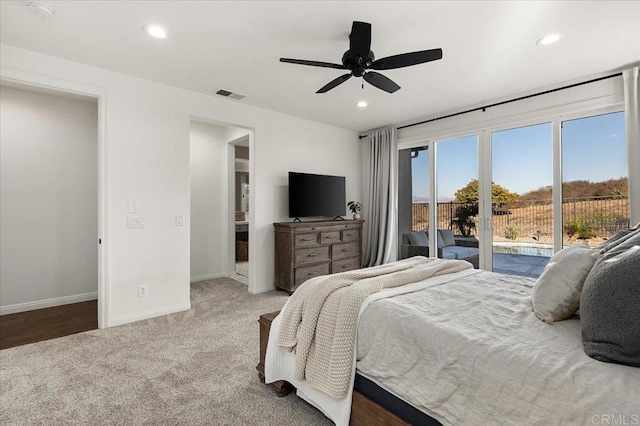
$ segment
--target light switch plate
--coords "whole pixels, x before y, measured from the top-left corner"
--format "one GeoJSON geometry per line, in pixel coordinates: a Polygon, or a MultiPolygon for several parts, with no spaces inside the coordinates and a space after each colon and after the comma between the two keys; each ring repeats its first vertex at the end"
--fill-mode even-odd
{"type": "Polygon", "coordinates": [[[142,216],[128,216],[127,219],[127,227],[130,229],[134,229],[145,228],[146,226],[146,217],[142,216]]]}
{"type": "Polygon", "coordinates": [[[137,202],[135,201],[128,201],[128,213],[137,213],[137,202]]]}
{"type": "Polygon", "coordinates": [[[175,223],[177,227],[181,227],[184,226],[184,220],[183,216],[176,216],[176,221],[175,223]]]}

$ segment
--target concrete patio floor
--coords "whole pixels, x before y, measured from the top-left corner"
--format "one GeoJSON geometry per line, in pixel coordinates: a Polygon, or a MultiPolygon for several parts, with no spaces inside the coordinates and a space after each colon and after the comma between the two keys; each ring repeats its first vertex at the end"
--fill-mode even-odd
{"type": "Polygon", "coordinates": [[[512,254],[500,253],[493,253],[493,271],[508,274],[525,276],[535,278],[539,277],[550,258],[548,257],[512,254]]]}

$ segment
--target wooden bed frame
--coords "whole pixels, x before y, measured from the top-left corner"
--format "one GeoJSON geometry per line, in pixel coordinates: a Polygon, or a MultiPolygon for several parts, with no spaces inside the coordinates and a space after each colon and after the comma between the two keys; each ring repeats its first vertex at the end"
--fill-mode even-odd
{"type": "MultiPolygon", "coordinates": [[[[408,423],[358,392],[354,390],[353,395],[350,422],[351,426],[383,425],[388,426],[410,425],[408,423]]],[[[264,364],[270,328],[273,320],[279,313],[279,311],[261,315],[259,320],[260,330],[260,363],[256,366],[260,380],[265,383],[264,368],[264,364]]],[[[294,388],[291,384],[285,381],[278,381],[271,384],[279,397],[283,397],[289,394],[294,388]]]]}

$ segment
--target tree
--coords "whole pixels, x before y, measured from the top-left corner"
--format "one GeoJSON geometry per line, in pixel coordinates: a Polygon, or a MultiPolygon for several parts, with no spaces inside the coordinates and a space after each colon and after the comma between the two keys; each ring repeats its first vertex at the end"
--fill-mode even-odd
{"type": "MultiPolygon", "coordinates": [[[[465,203],[477,203],[479,198],[478,193],[478,179],[473,179],[464,187],[455,192],[455,196],[456,202],[465,203]]],[[[519,195],[493,182],[492,183],[492,204],[510,204],[517,203],[519,199],[519,195]]]]}
{"type": "MultiPolygon", "coordinates": [[[[456,217],[453,218],[453,222],[456,226],[461,234],[466,237],[470,236],[475,226],[475,217],[478,213],[478,199],[479,201],[478,190],[479,185],[477,179],[473,179],[464,187],[455,192],[455,202],[464,203],[456,208],[456,217]]],[[[500,185],[496,184],[492,182],[492,202],[494,206],[494,214],[500,214],[509,213],[507,207],[506,211],[502,206],[510,204],[517,203],[519,198],[518,194],[510,191],[500,185]]]]}

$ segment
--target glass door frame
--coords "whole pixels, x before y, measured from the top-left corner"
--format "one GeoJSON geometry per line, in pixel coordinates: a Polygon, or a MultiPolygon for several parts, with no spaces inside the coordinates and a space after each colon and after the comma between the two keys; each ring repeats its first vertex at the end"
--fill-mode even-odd
{"type": "MultiPolygon", "coordinates": [[[[426,146],[429,151],[429,181],[428,190],[429,200],[437,200],[436,163],[437,150],[436,142],[473,136],[478,137],[478,152],[479,208],[477,226],[480,253],[479,268],[489,271],[493,270],[492,205],[491,200],[492,154],[491,133],[546,123],[552,124],[552,170],[553,252],[557,252],[563,248],[562,176],[562,143],[561,138],[562,122],[617,112],[625,111],[624,104],[618,101],[607,106],[597,105],[585,105],[574,112],[562,114],[557,110],[528,119],[520,119],[516,117],[508,123],[471,130],[465,129],[465,132],[443,133],[433,138],[419,137],[403,143],[397,150],[426,146]]],[[[437,231],[437,203],[429,202],[429,235],[436,235],[437,231]]],[[[437,257],[437,239],[430,237],[429,246],[430,257],[437,257]]],[[[626,166],[629,167],[629,159],[626,166]]]]}
{"type": "Polygon", "coordinates": [[[493,155],[492,134],[499,132],[550,123],[552,128],[552,201],[553,223],[553,249],[554,253],[562,249],[562,195],[561,191],[562,183],[561,169],[562,165],[561,156],[560,126],[561,118],[556,115],[532,120],[516,122],[505,125],[488,128],[482,131],[480,141],[481,151],[483,155],[482,162],[479,168],[480,182],[480,191],[481,207],[480,222],[481,232],[480,268],[489,271],[493,271],[493,206],[492,202],[493,162],[493,155]]]}
{"type": "Polygon", "coordinates": [[[562,122],[567,121],[624,111],[624,105],[614,105],[612,106],[595,108],[567,114],[555,114],[524,121],[518,121],[500,126],[488,127],[480,132],[479,147],[481,158],[479,168],[479,189],[480,211],[479,217],[480,257],[480,269],[491,271],[493,267],[493,212],[491,200],[492,164],[492,145],[491,141],[492,133],[507,130],[547,123],[552,123],[552,201],[553,223],[553,252],[556,253],[563,248],[563,225],[562,184],[563,180],[562,171],[562,122]]]}

